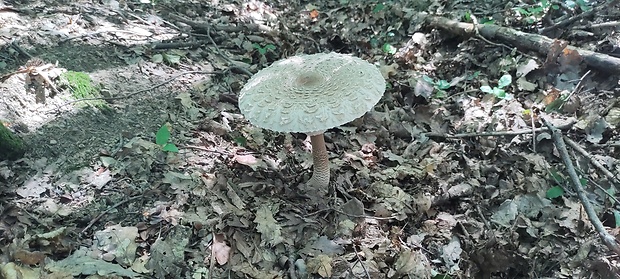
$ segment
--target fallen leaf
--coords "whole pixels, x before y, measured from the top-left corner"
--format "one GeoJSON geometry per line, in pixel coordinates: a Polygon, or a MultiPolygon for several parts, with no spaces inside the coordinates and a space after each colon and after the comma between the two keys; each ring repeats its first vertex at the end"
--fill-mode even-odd
{"type": "Polygon", "coordinates": [[[420,251],[412,250],[403,250],[394,264],[394,269],[396,270],[396,274],[401,275],[409,275],[404,277],[414,278],[425,279],[431,278],[431,271],[430,264],[427,258],[420,251]]]}
{"type": "Polygon", "coordinates": [[[324,255],[317,255],[319,256],[309,259],[308,261],[307,268],[308,266],[308,271],[312,273],[317,274],[323,278],[327,278],[331,277],[332,273],[332,268],[331,264],[332,260],[330,256],[324,255]]]}
{"type": "Polygon", "coordinates": [[[231,247],[226,244],[225,237],[223,234],[214,234],[213,242],[211,250],[212,250],[212,253],[218,264],[223,265],[227,263],[229,258],[231,247]]]}
{"type": "Polygon", "coordinates": [[[247,155],[235,155],[233,159],[235,161],[240,164],[250,167],[252,170],[256,171],[258,167],[264,166],[265,165],[263,161],[262,160],[257,158],[250,154],[245,154],[247,155]]]}
{"type": "Polygon", "coordinates": [[[282,236],[281,227],[274,218],[272,212],[267,205],[263,205],[262,207],[257,210],[255,219],[254,221],[257,225],[256,229],[261,235],[261,245],[269,244],[270,246],[274,246],[280,243],[284,240],[282,236]]]}

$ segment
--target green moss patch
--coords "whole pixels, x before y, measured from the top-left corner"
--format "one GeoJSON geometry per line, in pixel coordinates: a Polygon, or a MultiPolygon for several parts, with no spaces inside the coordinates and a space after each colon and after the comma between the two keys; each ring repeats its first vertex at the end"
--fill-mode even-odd
{"type": "Polygon", "coordinates": [[[0,161],[5,160],[15,160],[21,158],[25,152],[25,146],[22,140],[11,132],[10,130],[0,123],[0,161]]]}
{"type": "MultiPolygon", "coordinates": [[[[100,90],[101,92],[101,85],[93,85],[92,79],[87,73],[81,72],[68,71],[62,74],[62,81],[71,91],[72,96],[76,99],[82,99],[97,98],[101,97],[100,90]]],[[[100,109],[109,110],[110,108],[105,101],[101,100],[88,100],[81,103],[93,106],[100,109]]]]}

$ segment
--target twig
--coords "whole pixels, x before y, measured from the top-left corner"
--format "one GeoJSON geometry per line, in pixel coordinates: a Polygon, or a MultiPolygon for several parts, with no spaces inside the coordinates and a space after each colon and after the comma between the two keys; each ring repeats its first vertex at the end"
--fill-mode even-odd
{"type": "Polygon", "coordinates": [[[556,29],[562,27],[564,27],[576,21],[594,14],[602,10],[606,9],[617,2],[617,0],[609,0],[609,1],[593,8],[589,11],[584,12],[573,17],[571,17],[567,19],[554,24],[554,25],[539,29],[539,33],[542,34],[556,29]]]}
{"type": "Polygon", "coordinates": [[[355,253],[357,260],[357,261],[362,267],[365,273],[367,278],[370,279],[371,279],[370,275],[366,267],[361,259],[360,255],[359,257],[359,253],[353,244],[353,247],[352,247],[355,253]]]}
{"type": "Polygon", "coordinates": [[[530,124],[532,128],[532,149],[535,153],[536,151],[537,143],[536,132],[535,123],[534,110],[530,110],[530,118],[531,122],[530,124]]]}
{"type": "Polygon", "coordinates": [[[478,205],[475,206],[477,212],[480,216],[485,226],[488,230],[492,230],[490,229],[492,228],[490,224],[484,215],[480,206],[478,205]]]}
{"type": "MultiPolygon", "coordinates": [[[[567,96],[565,100],[569,100],[570,98],[571,97],[579,91],[581,90],[582,86],[581,86],[583,81],[587,75],[588,76],[591,72],[591,70],[588,70],[579,80],[579,81],[571,93],[567,96]]],[[[566,103],[567,102],[562,102],[558,109],[561,109],[566,103]]]]}
{"type": "Polygon", "coordinates": [[[472,15],[471,17],[473,24],[474,28],[475,36],[488,44],[496,46],[503,47],[509,50],[512,50],[512,48],[506,45],[505,44],[492,42],[480,34],[479,27],[478,29],[479,24],[476,16],[472,15]]]}
{"type": "Polygon", "coordinates": [[[17,41],[12,39],[11,46],[21,54],[26,56],[30,59],[34,58],[33,57],[32,55],[19,46],[17,41]]]}
{"type": "Polygon", "coordinates": [[[613,173],[612,173],[596,159],[580,146],[577,143],[565,136],[564,135],[564,139],[567,144],[572,148],[588,159],[588,160],[606,176],[612,181],[616,183],[620,184],[620,180],[615,177],[613,173]]]}
{"type": "Polygon", "coordinates": [[[99,30],[101,31],[97,31],[79,35],[63,39],[58,42],[60,44],[69,41],[77,39],[86,37],[90,37],[101,34],[110,33],[125,33],[140,36],[149,37],[149,35],[143,35],[133,31],[121,30],[99,30]]]}
{"type": "Polygon", "coordinates": [[[608,189],[603,188],[600,184],[590,179],[588,181],[591,183],[604,193],[607,197],[613,201],[615,206],[620,205],[620,200],[615,197],[608,189]]]}
{"type": "Polygon", "coordinates": [[[212,237],[213,237],[211,241],[211,249],[209,267],[208,279],[212,279],[213,269],[214,271],[215,259],[215,255],[214,248],[213,248],[215,241],[215,233],[216,231],[214,227],[211,227],[212,237]]]}
{"type": "Polygon", "coordinates": [[[129,198],[125,200],[119,202],[113,205],[103,212],[101,213],[92,220],[81,232],[81,234],[83,234],[91,227],[102,218],[102,217],[116,208],[126,203],[142,197],[144,196],[142,195],[138,195],[129,198]]]}
{"type": "Polygon", "coordinates": [[[578,26],[574,27],[574,29],[587,29],[600,28],[611,27],[615,27],[620,25],[620,21],[610,21],[612,22],[595,23],[591,23],[586,25],[578,26]]]}
{"type": "Polygon", "coordinates": [[[328,211],[332,211],[345,215],[349,217],[358,218],[364,218],[380,220],[391,220],[396,218],[395,216],[387,217],[379,217],[363,215],[358,215],[350,214],[334,208],[326,208],[308,214],[305,216],[311,216],[316,215],[320,213],[328,211]]]}
{"type": "MultiPolygon", "coordinates": [[[[228,56],[224,55],[210,34],[211,30],[211,25],[207,25],[207,30],[206,34],[205,34],[214,47],[219,56],[226,60],[230,65],[230,66],[234,66],[235,64],[228,56]]],[[[251,77],[253,74],[248,70],[244,68],[238,67],[241,71],[251,77]]]]}
{"type": "MultiPolygon", "coordinates": [[[[542,128],[519,130],[521,131],[500,131],[496,132],[476,133],[464,133],[451,135],[449,134],[435,133],[433,132],[425,133],[423,134],[429,137],[450,138],[457,138],[480,137],[503,136],[509,136],[525,134],[533,133],[538,132],[549,131],[549,128],[541,127],[542,128]]],[[[560,130],[565,130],[571,128],[575,122],[571,121],[570,123],[555,127],[560,130]]]]}
{"type": "Polygon", "coordinates": [[[596,213],[584,189],[582,188],[579,177],[576,172],[565,145],[561,132],[555,127],[543,116],[542,120],[552,133],[552,137],[556,147],[567,169],[568,174],[572,181],[573,186],[578,196],[589,219],[605,245],[611,250],[620,256],[620,247],[613,236],[608,233],[596,213]]]}
{"type": "Polygon", "coordinates": [[[193,149],[208,152],[213,153],[217,153],[221,155],[224,155],[229,156],[233,154],[221,151],[208,149],[204,147],[196,146],[192,146],[188,145],[186,146],[180,146],[177,148],[182,149],[193,149]]]}
{"type": "MultiPolygon", "coordinates": [[[[206,31],[204,34],[211,43],[215,49],[218,55],[228,62],[231,66],[235,65],[234,61],[227,56],[222,52],[217,44],[214,40],[211,35],[212,29],[217,31],[221,31],[236,32],[243,30],[243,29],[236,30],[238,27],[233,27],[233,29],[227,28],[224,26],[213,26],[209,23],[205,22],[198,22],[192,21],[181,16],[175,15],[173,14],[169,16],[175,20],[182,22],[190,26],[195,29],[202,29],[206,31]]],[[[236,68],[249,76],[254,75],[250,71],[246,69],[241,67],[236,68]]],[[[253,28],[248,27],[251,31],[253,28]]]]}

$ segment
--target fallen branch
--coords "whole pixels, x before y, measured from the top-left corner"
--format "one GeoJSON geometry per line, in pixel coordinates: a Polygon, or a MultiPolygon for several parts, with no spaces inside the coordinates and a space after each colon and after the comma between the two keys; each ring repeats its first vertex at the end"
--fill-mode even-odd
{"type": "Polygon", "coordinates": [[[569,146],[571,147],[583,156],[587,158],[590,162],[593,165],[597,168],[614,183],[620,184],[620,180],[613,175],[615,174],[612,173],[596,159],[584,149],[575,142],[572,140],[566,137],[564,137],[564,139],[569,146]]]}
{"type": "MultiPolygon", "coordinates": [[[[431,132],[423,134],[428,137],[447,138],[458,138],[481,137],[508,136],[520,135],[523,134],[538,133],[551,130],[548,128],[543,127],[541,128],[531,129],[527,129],[516,131],[498,131],[494,132],[474,133],[449,134],[437,133],[431,132]]],[[[572,122],[556,127],[557,129],[562,130],[566,130],[571,128],[575,123],[573,120],[572,122]]]]}
{"type": "MultiPolygon", "coordinates": [[[[554,44],[555,40],[542,35],[526,33],[510,28],[489,24],[473,25],[475,24],[461,22],[442,17],[426,15],[422,15],[426,23],[433,27],[440,28],[461,36],[472,37],[478,35],[487,40],[499,41],[509,44],[521,50],[526,50],[535,51],[546,57],[549,51],[554,44]]],[[[620,59],[612,56],[568,45],[566,49],[577,51],[587,65],[604,72],[612,71],[620,74],[620,59]]]]}
{"type": "Polygon", "coordinates": [[[568,174],[571,179],[574,189],[576,192],[590,221],[598,233],[604,244],[618,255],[620,255],[620,247],[613,236],[608,233],[596,213],[585,191],[581,185],[580,179],[576,172],[565,145],[561,132],[542,116],[543,123],[550,129],[556,147],[567,169],[568,174]]]}
{"type": "Polygon", "coordinates": [[[566,19],[554,24],[554,25],[539,29],[539,33],[545,33],[554,30],[558,28],[567,26],[572,23],[582,19],[609,8],[617,2],[617,0],[610,0],[605,3],[599,5],[590,10],[577,15],[566,19]]]}
{"type": "Polygon", "coordinates": [[[261,31],[261,26],[257,24],[247,23],[249,24],[233,25],[213,25],[207,22],[201,21],[194,21],[178,15],[170,14],[169,17],[174,20],[188,25],[194,29],[198,31],[206,31],[208,35],[212,30],[218,31],[231,32],[249,31],[252,32],[261,31]]]}

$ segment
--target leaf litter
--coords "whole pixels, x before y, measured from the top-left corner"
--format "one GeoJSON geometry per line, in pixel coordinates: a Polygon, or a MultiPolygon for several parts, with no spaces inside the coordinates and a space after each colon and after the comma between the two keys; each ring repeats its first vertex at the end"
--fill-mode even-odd
{"type": "MultiPolygon", "coordinates": [[[[40,134],[29,138],[35,147],[22,161],[0,163],[3,198],[0,226],[3,275],[18,274],[23,278],[78,276],[169,278],[348,278],[503,278],[526,277],[580,278],[588,274],[611,279],[618,270],[617,262],[592,236],[596,235],[566,179],[557,179],[552,173],[565,171],[547,132],[520,133],[537,126],[541,112],[553,113],[555,125],[577,122],[566,136],[585,139],[591,152],[617,173],[617,147],[602,145],[617,140],[616,101],[609,105],[576,88],[598,85],[608,98],[618,80],[583,76],[581,55],[554,43],[547,58],[480,49],[480,41],[470,39],[450,48],[442,31],[423,29],[416,19],[416,4],[396,2],[327,1],[304,6],[276,1],[208,4],[189,1],[162,7],[162,17],[170,16],[178,26],[211,35],[211,40],[189,50],[145,48],[130,42],[169,39],[177,30],[164,25],[158,15],[139,14],[148,20],[127,23],[125,33],[72,23],[61,26],[58,14],[47,12],[35,25],[43,28],[30,34],[38,47],[71,41],[98,46],[101,41],[113,41],[128,48],[111,53],[103,46],[95,51],[110,58],[110,66],[125,65],[116,76],[85,68],[113,91],[132,92],[135,88],[148,87],[183,67],[193,70],[222,71],[212,75],[186,75],[160,90],[109,104],[124,115],[88,117],[102,113],[100,107],[81,115],[57,98],[46,98],[46,106],[63,107],[63,113],[74,113],[73,119],[43,124],[54,114],[40,112],[35,98],[20,91],[18,100],[30,106],[23,124],[40,134]],[[307,137],[274,133],[250,126],[238,112],[235,95],[248,77],[234,74],[261,69],[274,61],[300,52],[313,53],[327,50],[354,54],[377,64],[391,85],[381,103],[366,117],[325,133],[335,181],[328,197],[303,186],[311,167],[307,137]],[[507,72],[516,73],[513,84],[500,88],[518,94],[512,101],[479,91],[483,85],[493,89],[507,72]],[[179,146],[179,154],[162,152],[154,137],[164,122],[171,125],[169,140],[179,146]],[[83,133],[72,126],[87,127],[100,122],[102,132],[83,133]],[[567,194],[551,198],[546,195],[551,187],[561,187],[567,194]],[[168,15],[173,10],[196,22],[182,20],[168,15]],[[551,89],[539,88],[544,79],[554,81],[551,89]],[[505,135],[470,136],[495,132],[513,132],[505,135]],[[208,25],[193,24],[204,17],[211,19],[208,25]],[[485,74],[477,79],[474,68],[485,74]],[[125,117],[133,122],[114,123],[125,117]],[[610,147],[608,154],[596,150],[610,147]],[[447,98],[437,92],[444,89],[447,98]]],[[[595,206],[609,228],[618,225],[614,203],[614,178],[600,176],[582,160],[580,167],[590,190],[595,206]]],[[[88,4],[96,17],[125,12],[114,0],[102,5],[88,4]]],[[[27,20],[16,13],[10,24],[18,25],[27,20]]],[[[19,79],[9,78],[10,88],[20,88],[19,79]]],[[[62,52],[50,57],[64,64],[62,52]]],[[[441,9],[437,3],[429,3],[428,9],[441,9]]],[[[15,103],[3,103],[4,107],[20,107],[15,103]]]]}

